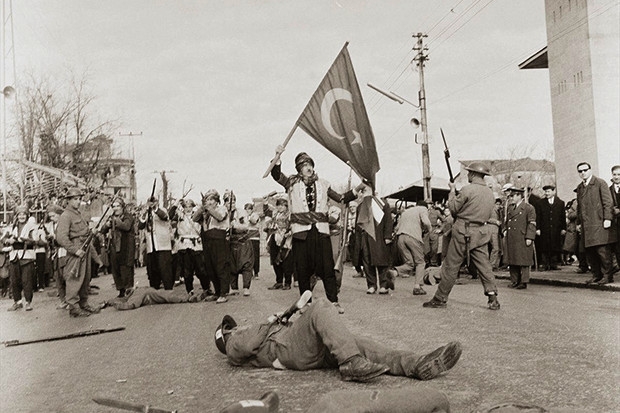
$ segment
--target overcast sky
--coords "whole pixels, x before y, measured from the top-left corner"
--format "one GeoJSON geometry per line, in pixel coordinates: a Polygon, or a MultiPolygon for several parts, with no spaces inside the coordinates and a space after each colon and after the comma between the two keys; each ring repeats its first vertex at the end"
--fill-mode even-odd
{"type": "MultiPolygon", "coordinates": [[[[66,79],[66,71],[87,72],[99,116],[122,119],[121,133],[144,133],[135,140],[139,198],[147,198],[156,170],[174,170],[169,175],[173,195],[179,196],[184,180],[196,187],[189,197],[198,198],[200,190],[233,188],[241,203],[280,188],[271,178],[261,179],[278,144],[282,143],[346,40],[374,132],[381,169],[376,179],[381,196],[422,178],[421,149],[414,141],[415,130],[409,126],[409,118],[419,115],[412,106],[389,101],[365,85],[370,82],[416,102],[420,76],[412,62],[415,32],[427,32],[428,60],[425,70],[432,175],[447,178],[439,127],[443,128],[451,149],[453,170],[458,170],[458,160],[505,157],[518,146],[535,158],[549,157],[553,144],[548,71],[540,70],[519,71],[517,65],[546,44],[544,0],[333,0],[171,1],[153,0],[22,0],[13,2],[17,75],[27,72],[66,79]]],[[[293,173],[293,157],[304,150],[314,158],[318,175],[337,185],[346,182],[349,168],[298,129],[283,156],[283,172],[293,173]]]]}

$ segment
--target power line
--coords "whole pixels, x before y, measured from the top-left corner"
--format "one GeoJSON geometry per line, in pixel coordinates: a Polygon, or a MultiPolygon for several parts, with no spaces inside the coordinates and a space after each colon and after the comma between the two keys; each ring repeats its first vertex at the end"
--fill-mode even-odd
{"type": "Polygon", "coordinates": [[[489,1],[473,15],[467,20],[453,31],[449,36],[444,39],[436,46],[433,48],[436,50],[444,43],[449,39],[465,25],[481,12],[495,0],[489,0],[489,1]]]}

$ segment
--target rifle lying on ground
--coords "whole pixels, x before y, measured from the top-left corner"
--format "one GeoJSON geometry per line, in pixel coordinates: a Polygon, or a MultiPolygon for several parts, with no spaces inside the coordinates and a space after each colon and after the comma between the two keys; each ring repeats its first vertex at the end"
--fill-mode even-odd
{"type": "Polygon", "coordinates": [[[105,398],[93,398],[93,401],[101,405],[117,408],[125,410],[138,412],[161,413],[177,413],[177,410],[167,410],[156,408],[146,405],[141,405],[105,398]]]}
{"type": "Polygon", "coordinates": [[[54,341],[86,336],[102,334],[103,333],[125,330],[125,327],[117,327],[113,328],[92,329],[83,331],[59,336],[55,336],[41,339],[25,340],[22,341],[18,340],[13,340],[2,342],[6,347],[15,346],[34,343],[43,342],[54,341]]]}

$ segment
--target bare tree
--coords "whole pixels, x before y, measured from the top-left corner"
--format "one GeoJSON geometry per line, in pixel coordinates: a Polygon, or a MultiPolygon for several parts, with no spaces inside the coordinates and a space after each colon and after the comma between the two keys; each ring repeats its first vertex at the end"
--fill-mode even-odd
{"type": "Polygon", "coordinates": [[[17,127],[22,157],[27,160],[69,171],[75,175],[89,181],[95,177],[101,157],[111,157],[109,139],[106,140],[118,126],[118,120],[101,120],[94,107],[95,97],[89,89],[87,74],[76,76],[72,73],[69,80],[62,87],[54,87],[50,78],[40,78],[30,74],[25,79],[18,95],[17,106],[17,127]]]}

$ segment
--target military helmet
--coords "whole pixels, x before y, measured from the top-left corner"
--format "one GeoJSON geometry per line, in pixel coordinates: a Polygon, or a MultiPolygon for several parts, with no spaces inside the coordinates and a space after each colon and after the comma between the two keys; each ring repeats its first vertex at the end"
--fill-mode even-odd
{"type": "Polygon", "coordinates": [[[64,196],[65,199],[68,199],[77,197],[81,197],[84,195],[82,191],[78,188],[77,187],[73,187],[68,189],[64,196]]]}
{"type": "Polygon", "coordinates": [[[490,173],[489,169],[484,163],[480,162],[473,162],[466,167],[465,168],[466,170],[484,175],[490,175],[490,173]]]}
{"type": "Polygon", "coordinates": [[[225,315],[221,323],[217,328],[215,332],[214,338],[216,346],[222,354],[226,354],[226,343],[229,334],[232,329],[237,326],[236,321],[229,315],[225,315]]]}

